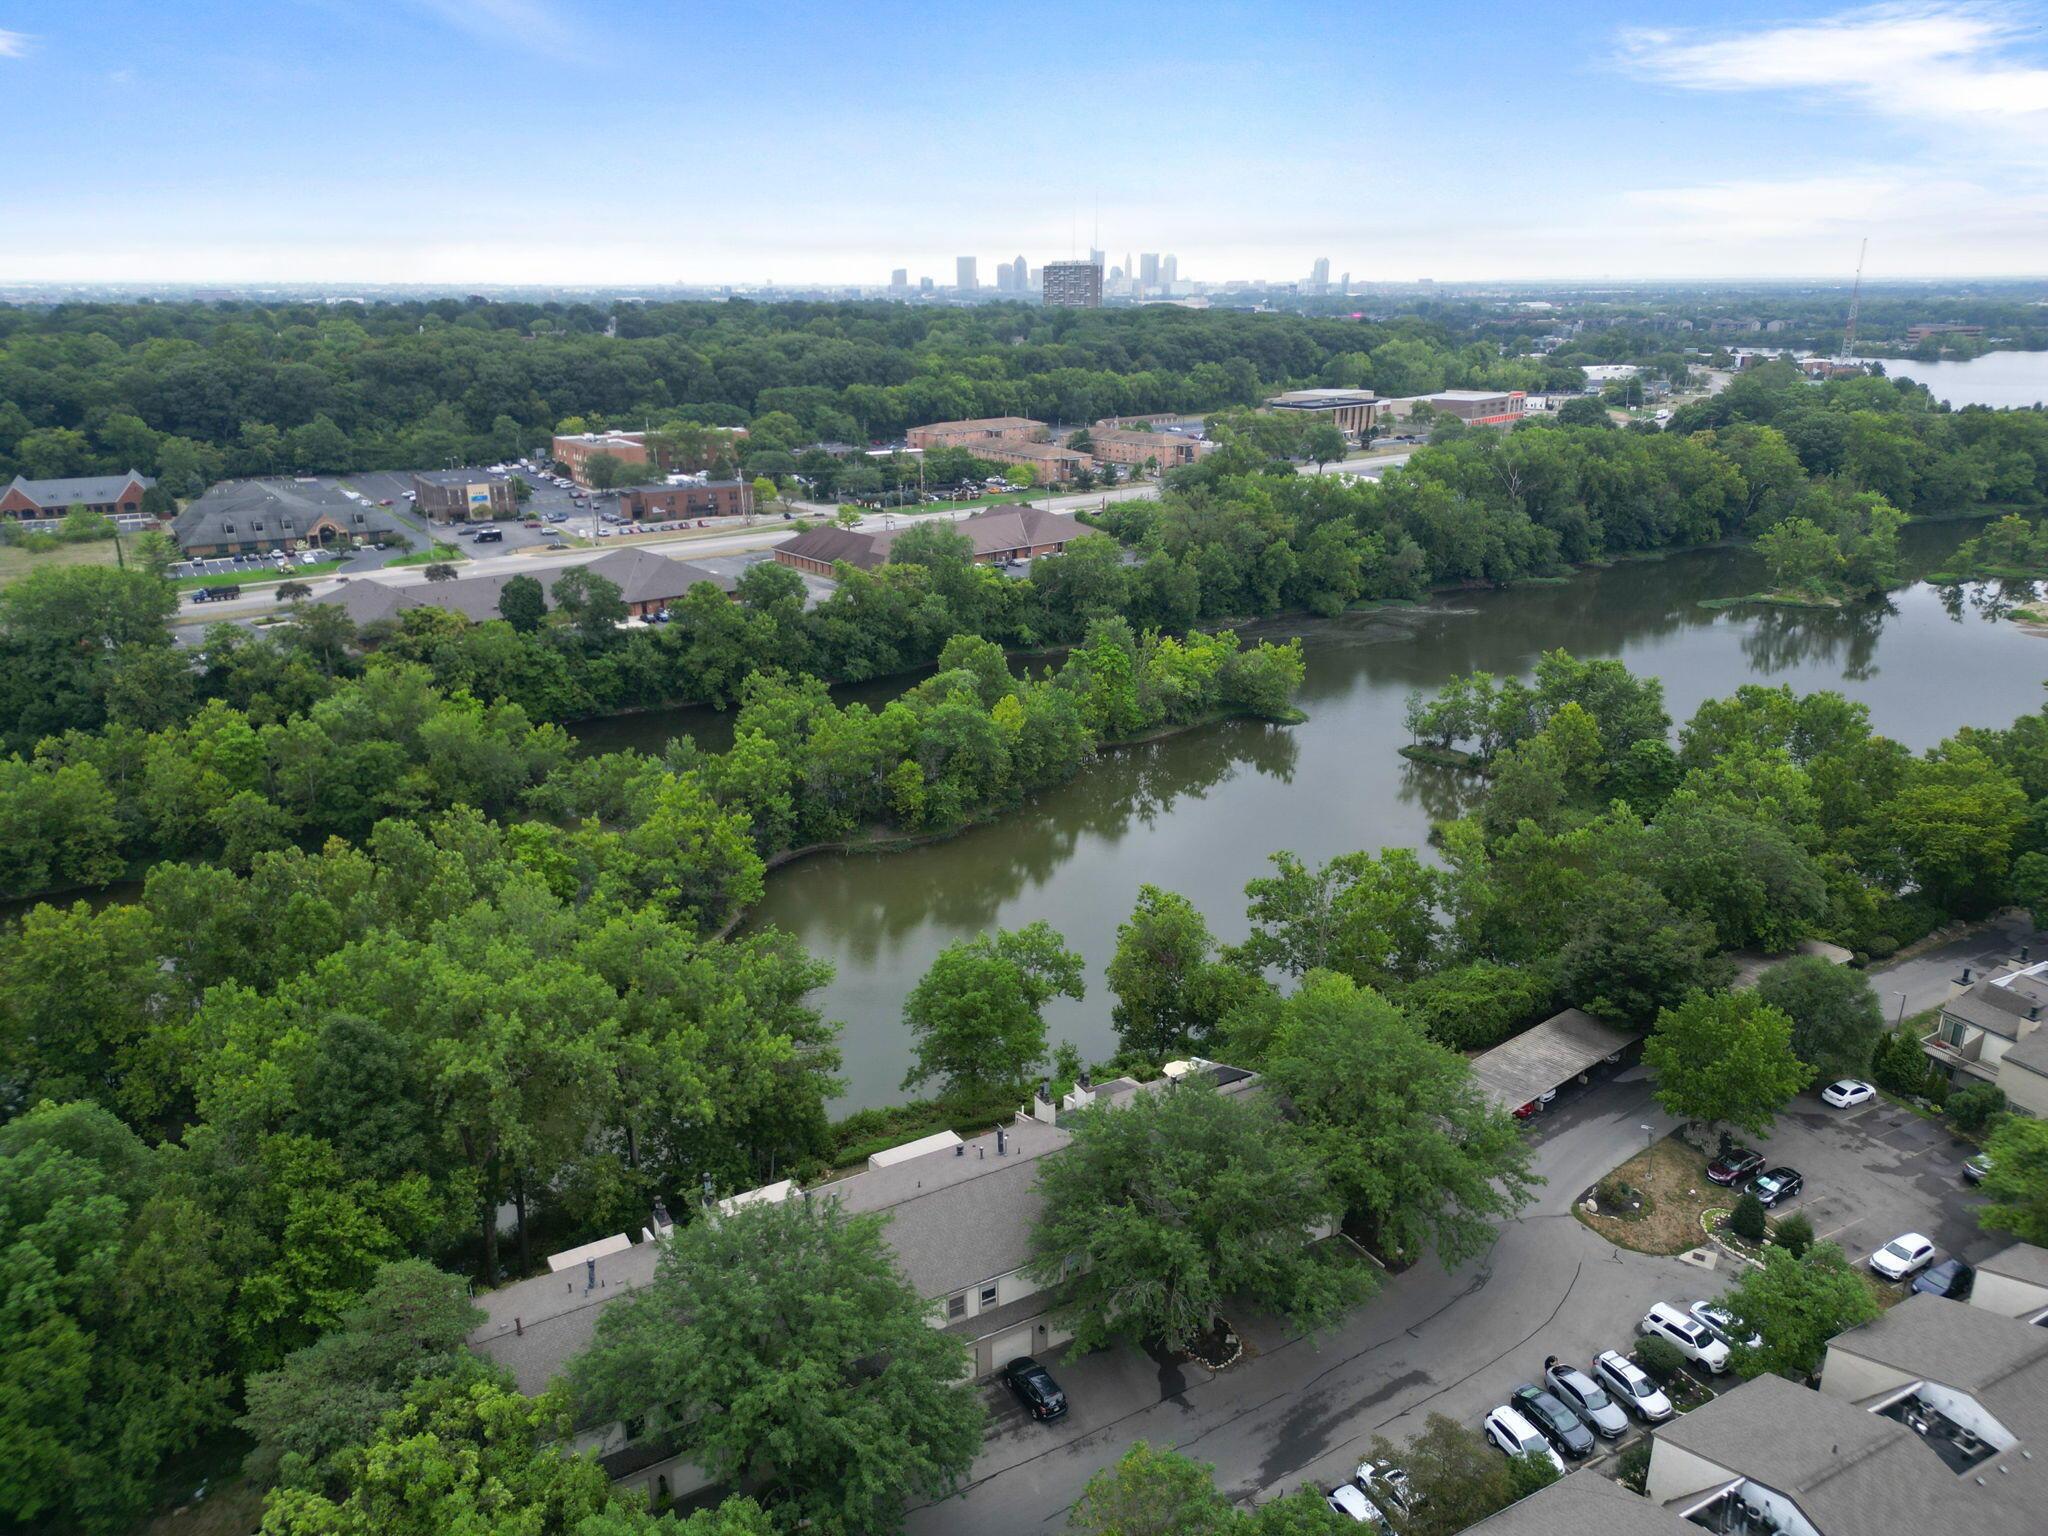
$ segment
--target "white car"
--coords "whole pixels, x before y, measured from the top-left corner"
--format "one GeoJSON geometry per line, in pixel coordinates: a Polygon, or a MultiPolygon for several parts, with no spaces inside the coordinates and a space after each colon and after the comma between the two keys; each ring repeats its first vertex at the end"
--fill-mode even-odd
{"type": "Polygon", "coordinates": [[[1422,1501],[1421,1496],[1416,1493],[1404,1469],[1390,1462],[1368,1460],[1359,1465],[1354,1478],[1355,1486],[1370,1497],[1380,1509],[1390,1508],[1403,1513],[1411,1513],[1422,1501]]]}
{"type": "Polygon", "coordinates": [[[1934,1256],[1935,1246],[1930,1239],[1919,1233],[1907,1233],[1891,1241],[1871,1255],[1869,1262],[1874,1271],[1893,1282],[1905,1280],[1927,1266],[1934,1256]]]}
{"type": "Polygon", "coordinates": [[[1688,1313],[1672,1305],[1660,1302],[1654,1305],[1639,1323],[1637,1330],[1643,1337],[1659,1337],[1670,1343],[1687,1359],[1719,1375],[1728,1369],[1728,1347],[1703,1324],[1688,1313]]]}
{"type": "Polygon", "coordinates": [[[1371,1527],[1387,1536],[1392,1536],[1392,1528],[1384,1516],[1359,1488],[1345,1483],[1330,1491],[1326,1496],[1326,1502],[1333,1511],[1355,1522],[1371,1527]]]}
{"type": "Polygon", "coordinates": [[[1508,1456],[1528,1455],[1547,1459],[1561,1475],[1566,1469],[1562,1460],[1544,1437],[1514,1408],[1503,1405],[1489,1413],[1484,1422],[1484,1431],[1489,1441],[1508,1456]]]}
{"type": "Polygon", "coordinates": [[[1693,1302],[1688,1310],[1692,1317],[1731,1349],[1739,1342],[1746,1343],[1751,1348],[1761,1348],[1762,1338],[1752,1333],[1743,1341],[1736,1337],[1737,1322],[1726,1308],[1707,1300],[1693,1302]]]}
{"type": "Polygon", "coordinates": [[[1875,1098],[1875,1089],[1869,1083],[1854,1079],[1842,1079],[1830,1084],[1820,1095],[1824,1103],[1837,1108],[1850,1108],[1875,1098]]]}
{"type": "Polygon", "coordinates": [[[1611,1392],[1623,1407],[1647,1423],[1661,1422],[1671,1417],[1674,1411],[1671,1401],[1633,1361],[1615,1351],[1605,1351],[1594,1359],[1594,1377],[1611,1392]]]}

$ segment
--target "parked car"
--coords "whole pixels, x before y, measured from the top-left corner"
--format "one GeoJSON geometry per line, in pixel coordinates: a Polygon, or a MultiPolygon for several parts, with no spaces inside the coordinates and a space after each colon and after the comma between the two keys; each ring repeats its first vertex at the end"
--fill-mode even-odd
{"type": "Polygon", "coordinates": [[[474,541],[479,544],[503,542],[504,534],[502,529],[494,527],[477,530],[474,541]]]}
{"type": "Polygon", "coordinates": [[[1012,1359],[1003,1369],[1003,1379],[1034,1419],[1048,1421],[1063,1417],[1068,1409],[1068,1401],[1064,1393],[1044,1367],[1031,1356],[1012,1359]]]}
{"type": "Polygon", "coordinates": [[[1525,1384],[1511,1394],[1510,1405],[1538,1430],[1556,1451],[1569,1459],[1578,1460],[1590,1454],[1594,1446],[1593,1433],[1564,1402],[1544,1388],[1525,1384]]]}
{"type": "Polygon", "coordinates": [[[1688,1310],[1691,1317],[1732,1350],[1740,1342],[1752,1348],[1761,1347],[1762,1339],[1752,1333],[1745,1338],[1737,1338],[1738,1325],[1732,1314],[1725,1308],[1711,1301],[1702,1300],[1692,1303],[1688,1310]]]}
{"type": "Polygon", "coordinates": [[[1770,1208],[1799,1194],[1803,1188],[1803,1176],[1796,1170],[1788,1166],[1780,1166],[1757,1175],[1750,1181],[1749,1189],[1765,1207],[1770,1208]]]}
{"type": "Polygon", "coordinates": [[[1889,1242],[1870,1256],[1869,1262],[1872,1269],[1885,1278],[1897,1282],[1912,1276],[1931,1263],[1936,1246],[1922,1234],[1909,1232],[1889,1242]]]}
{"type": "Polygon", "coordinates": [[[1912,1290],[1916,1293],[1930,1294],[1948,1299],[1967,1300],[1973,1288],[1975,1270],[1959,1259],[1952,1258],[1928,1269],[1914,1280],[1912,1290]]]}
{"type": "Polygon", "coordinates": [[[1728,1153],[1713,1160],[1706,1169],[1707,1178],[1718,1185],[1733,1186],[1757,1172],[1763,1166],[1764,1158],[1762,1154],[1745,1147],[1732,1147],[1728,1153]]]}
{"type": "Polygon", "coordinates": [[[1611,1349],[1595,1357],[1593,1376],[1612,1393],[1625,1409],[1646,1423],[1656,1423],[1670,1418],[1674,1410],[1670,1400],[1647,1374],[1631,1360],[1611,1349]]]}
{"type": "Polygon", "coordinates": [[[1508,1456],[1529,1455],[1545,1458],[1562,1474],[1565,1470],[1563,1462],[1541,1433],[1512,1407],[1502,1405],[1488,1414],[1484,1422],[1484,1432],[1489,1442],[1508,1456]]]}
{"type": "Polygon", "coordinates": [[[1962,1169],[1964,1178],[1971,1183],[1980,1183],[1992,1169],[1992,1161],[1988,1153],[1980,1153],[1965,1162],[1962,1169]]]}
{"type": "Polygon", "coordinates": [[[1592,1378],[1552,1356],[1545,1361],[1544,1380],[1553,1393],[1569,1406],[1598,1435],[1608,1440],[1619,1439],[1627,1430],[1629,1419],[1619,1404],[1592,1378]]]}
{"type": "Polygon", "coordinates": [[[1392,1527],[1383,1514],[1361,1490],[1352,1484],[1343,1484],[1329,1491],[1325,1496],[1327,1505],[1332,1511],[1353,1521],[1370,1527],[1387,1536],[1393,1536],[1392,1527]]]}
{"type": "Polygon", "coordinates": [[[382,507],[388,508],[393,505],[393,501],[387,498],[380,501],[379,504],[382,507]]]}
{"type": "Polygon", "coordinates": [[[1875,1097],[1876,1090],[1869,1083],[1854,1079],[1841,1079],[1831,1084],[1821,1092],[1822,1101],[1836,1108],[1849,1108],[1866,1102],[1875,1097]]]}
{"type": "Polygon", "coordinates": [[[1661,1302],[1653,1305],[1637,1326],[1637,1332],[1644,1337],[1660,1337],[1675,1346],[1683,1357],[1717,1374],[1728,1369],[1728,1346],[1703,1324],[1686,1312],[1672,1305],[1661,1302]]]}
{"type": "Polygon", "coordinates": [[[1423,1501],[1423,1496],[1414,1489],[1404,1469],[1390,1462],[1370,1460],[1360,1463],[1354,1478],[1355,1484],[1372,1499],[1377,1507],[1383,1510],[1390,1509],[1403,1513],[1413,1512],[1423,1501]]]}

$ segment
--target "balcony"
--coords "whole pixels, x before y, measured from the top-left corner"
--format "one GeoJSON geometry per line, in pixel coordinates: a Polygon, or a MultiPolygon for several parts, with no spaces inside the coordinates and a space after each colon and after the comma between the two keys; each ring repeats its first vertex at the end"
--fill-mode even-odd
{"type": "Polygon", "coordinates": [[[1937,1065],[1959,1069],[1971,1075],[1987,1081],[1995,1080],[1997,1075],[1996,1064],[1981,1060],[1984,1031],[1972,1028],[1966,1029],[1960,1044],[1946,1038],[1949,1026],[1944,1025],[1921,1039],[1922,1049],[1937,1065]]]}

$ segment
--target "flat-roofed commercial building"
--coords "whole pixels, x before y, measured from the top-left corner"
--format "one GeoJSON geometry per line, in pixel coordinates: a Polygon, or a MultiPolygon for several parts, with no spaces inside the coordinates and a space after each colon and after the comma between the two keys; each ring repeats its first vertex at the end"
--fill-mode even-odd
{"type": "Polygon", "coordinates": [[[1452,416],[1473,424],[1510,425],[1525,418],[1526,395],[1520,391],[1501,392],[1468,390],[1445,390],[1421,398],[1438,414],[1452,416]]]}
{"type": "Polygon", "coordinates": [[[949,447],[965,447],[978,450],[979,446],[997,440],[1044,441],[1049,434],[1045,422],[1029,418],[1007,416],[1003,417],[936,422],[910,428],[905,435],[907,447],[918,449],[949,447]]]}
{"type": "Polygon", "coordinates": [[[1361,438],[1371,430],[1377,421],[1381,403],[1373,391],[1330,388],[1312,388],[1286,392],[1267,399],[1264,404],[1268,410],[1327,417],[1331,423],[1355,439],[1361,438]]]}
{"type": "Polygon", "coordinates": [[[1137,467],[1152,463],[1162,470],[1193,463],[1215,450],[1217,445],[1207,440],[1168,432],[1132,431],[1097,427],[1089,431],[1092,455],[1098,463],[1137,467]]]}
{"type": "Polygon", "coordinates": [[[644,433],[615,431],[555,436],[552,440],[551,454],[579,484],[586,484],[586,467],[589,460],[599,454],[606,454],[626,464],[645,465],[651,463],[644,433]]]}
{"type": "Polygon", "coordinates": [[[1102,299],[1103,270],[1093,262],[1070,262],[1047,262],[1042,271],[1042,303],[1049,307],[1100,307],[1102,299]]]}
{"type": "Polygon", "coordinates": [[[510,477],[478,469],[455,469],[451,470],[415,472],[412,478],[416,511],[442,521],[479,521],[516,516],[518,503],[510,477]]]}
{"type": "Polygon", "coordinates": [[[641,521],[662,521],[687,517],[733,517],[750,515],[754,506],[752,485],[742,479],[668,486],[648,486],[629,488],[619,492],[618,509],[624,516],[641,521]]]}

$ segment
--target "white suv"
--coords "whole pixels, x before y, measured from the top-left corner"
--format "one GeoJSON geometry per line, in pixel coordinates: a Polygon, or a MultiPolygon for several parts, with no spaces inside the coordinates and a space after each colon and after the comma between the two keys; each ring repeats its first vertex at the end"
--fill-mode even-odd
{"type": "Polygon", "coordinates": [[[1546,1458],[1561,1475],[1566,1471],[1563,1461],[1542,1435],[1514,1408],[1503,1405],[1490,1412],[1484,1423],[1485,1435],[1494,1446],[1509,1456],[1527,1455],[1546,1458]]]}
{"type": "Polygon", "coordinates": [[[1654,1305],[1640,1322],[1637,1331],[1641,1336],[1663,1338],[1677,1348],[1682,1356],[1717,1374],[1727,1371],[1729,1362],[1729,1348],[1702,1323],[1686,1312],[1672,1305],[1660,1302],[1654,1305]]]}
{"type": "Polygon", "coordinates": [[[1633,1361],[1615,1351],[1606,1351],[1596,1357],[1594,1363],[1594,1377],[1608,1389],[1625,1408],[1646,1423],[1660,1422],[1670,1418],[1674,1411],[1671,1401],[1633,1361]]]}

